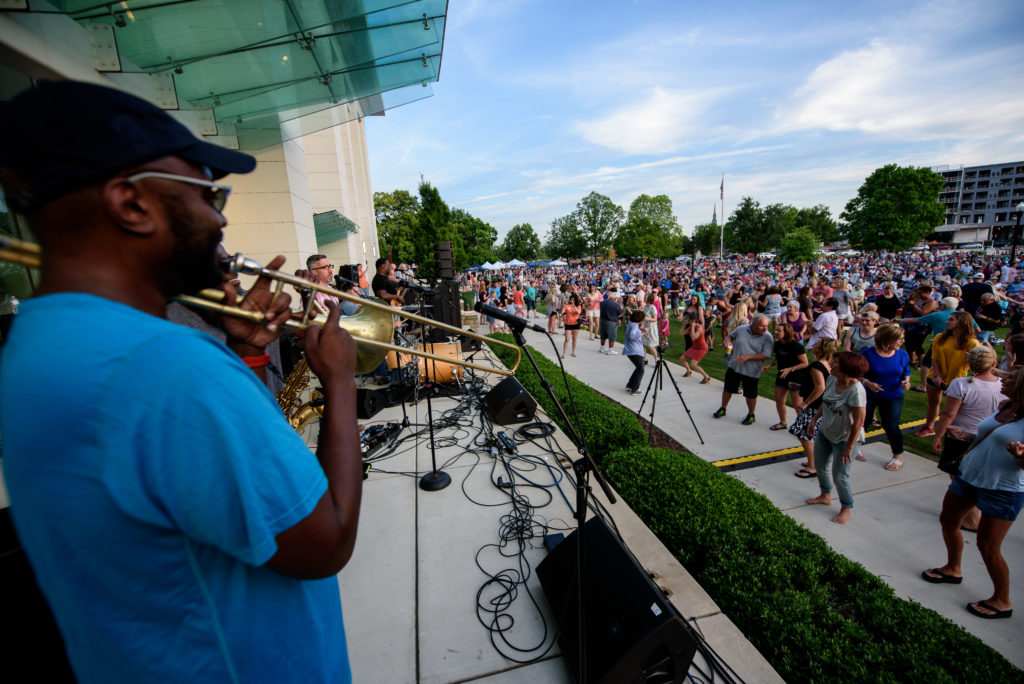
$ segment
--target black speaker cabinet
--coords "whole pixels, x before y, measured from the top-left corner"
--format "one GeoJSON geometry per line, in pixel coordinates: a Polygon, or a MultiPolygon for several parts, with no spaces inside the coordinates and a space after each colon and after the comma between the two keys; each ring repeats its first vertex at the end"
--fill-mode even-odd
{"type": "Polygon", "coordinates": [[[500,382],[486,394],[484,398],[488,413],[493,423],[501,425],[526,422],[533,419],[538,404],[533,398],[523,387],[516,378],[510,376],[500,382]]]}
{"type": "Polygon", "coordinates": [[[462,319],[461,312],[462,302],[459,281],[441,281],[436,288],[439,294],[437,299],[434,319],[458,328],[462,328],[462,319]]]}
{"type": "Polygon", "coordinates": [[[371,418],[384,408],[388,406],[385,393],[383,390],[367,388],[357,388],[357,417],[360,419],[367,419],[371,418]]]}
{"type": "MultiPolygon", "coordinates": [[[[687,624],[600,517],[594,516],[584,524],[586,561],[583,598],[585,607],[586,681],[613,684],[654,681],[680,683],[685,680],[696,650],[697,644],[687,624]]],[[[537,567],[537,574],[556,619],[560,618],[559,639],[563,654],[576,681],[580,681],[578,652],[580,640],[577,587],[578,530],[564,538],[537,567]]]]}

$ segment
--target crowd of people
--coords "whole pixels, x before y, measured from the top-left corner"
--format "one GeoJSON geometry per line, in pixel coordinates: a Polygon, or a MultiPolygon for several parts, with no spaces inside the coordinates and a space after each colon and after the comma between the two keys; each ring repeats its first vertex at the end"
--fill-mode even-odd
{"type": "Polygon", "coordinates": [[[718,343],[727,361],[721,402],[713,417],[725,418],[732,395],[742,393],[747,407],[740,424],[755,424],[759,378],[775,368],[774,396],[778,419],[769,430],[789,430],[803,447],[805,458],[796,476],[817,480],[820,492],[806,503],[831,505],[834,488],[841,504],[834,523],[847,524],[854,510],[850,474],[852,463],[867,460],[861,452],[866,429],[881,428],[891,453],[883,468],[897,472],[903,465],[904,443],[901,422],[906,391],[927,394],[926,421],[913,435],[931,440],[943,470],[953,479],[942,513],[943,535],[949,549],[948,564],[923,573],[930,582],[958,582],[962,531],[975,531],[995,588],[993,596],[968,608],[984,618],[1009,617],[1008,572],[998,550],[1002,539],[1024,503],[1024,435],[1016,420],[1017,382],[1022,377],[1014,350],[1024,349],[1021,320],[1024,309],[1024,274],[1006,255],[934,250],[917,250],[898,253],[879,252],[849,257],[825,254],[816,265],[781,265],[766,257],[740,256],[723,260],[580,263],[560,268],[519,269],[464,275],[464,285],[515,314],[536,317],[536,303],[545,303],[549,333],[565,332],[564,354],[576,355],[580,320],[588,323],[588,339],[599,341],[599,352],[614,355],[619,326],[626,322],[623,354],[633,363],[625,391],[638,393],[648,355],[656,357],[667,344],[671,319],[681,322],[683,378],[698,372],[704,384],[711,378],[699,363],[718,343]],[[987,434],[982,423],[998,410],[999,421],[987,434]],[[519,309],[510,293],[519,292],[529,304],[519,309]],[[1006,340],[995,337],[997,329],[1010,327],[1006,340]],[[797,417],[787,420],[787,397],[797,417]]]}

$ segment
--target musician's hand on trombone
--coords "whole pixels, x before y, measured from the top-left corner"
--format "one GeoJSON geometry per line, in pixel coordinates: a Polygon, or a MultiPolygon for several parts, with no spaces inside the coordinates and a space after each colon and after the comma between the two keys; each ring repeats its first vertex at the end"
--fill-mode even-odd
{"type": "Polygon", "coordinates": [[[340,315],[340,307],[328,299],[325,303],[328,310],[328,316],[323,328],[314,323],[308,326],[304,334],[304,349],[309,367],[318,377],[328,394],[337,381],[353,380],[356,365],[357,345],[348,332],[339,325],[340,315]]]}
{"type": "MultiPolygon", "coordinates": [[[[283,292],[274,295],[270,287],[271,279],[262,275],[257,278],[253,287],[238,306],[244,310],[264,313],[264,323],[258,323],[230,316],[222,316],[222,325],[232,346],[244,345],[253,348],[254,353],[263,353],[263,349],[283,332],[283,324],[291,315],[290,303],[291,296],[283,292]]],[[[225,305],[235,306],[237,296],[234,288],[227,284],[224,288],[226,294],[225,305]]],[[[285,256],[278,255],[267,265],[268,269],[278,269],[285,263],[285,256]]]]}

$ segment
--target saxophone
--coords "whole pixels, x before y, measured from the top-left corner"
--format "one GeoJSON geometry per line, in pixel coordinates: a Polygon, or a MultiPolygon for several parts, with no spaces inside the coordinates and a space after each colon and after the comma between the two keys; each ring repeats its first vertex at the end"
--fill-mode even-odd
{"type": "Polygon", "coordinates": [[[322,416],[323,412],[323,405],[313,406],[312,402],[323,397],[322,393],[316,389],[311,392],[310,401],[303,403],[301,399],[301,395],[309,384],[311,374],[305,356],[298,362],[288,377],[283,388],[277,396],[277,400],[282,409],[284,416],[295,431],[301,431],[312,421],[322,416]]]}

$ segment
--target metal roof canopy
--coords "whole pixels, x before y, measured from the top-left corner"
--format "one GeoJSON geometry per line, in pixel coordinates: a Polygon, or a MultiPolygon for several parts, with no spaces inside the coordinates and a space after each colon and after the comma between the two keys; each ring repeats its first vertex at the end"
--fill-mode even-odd
{"type": "Polygon", "coordinates": [[[321,245],[344,239],[350,234],[358,232],[359,228],[354,222],[336,210],[314,214],[314,227],[318,245],[321,245]]]}
{"type": "Polygon", "coordinates": [[[172,73],[178,98],[198,108],[212,108],[220,135],[237,135],[241,149],[257,149],[431,95],[423,87],[439,79],[448,0],[120,0],[98,4],[95,0],[54,0],[58,8],[80,23],[112,24],[119,54],[147,73],[172,73]]]}

